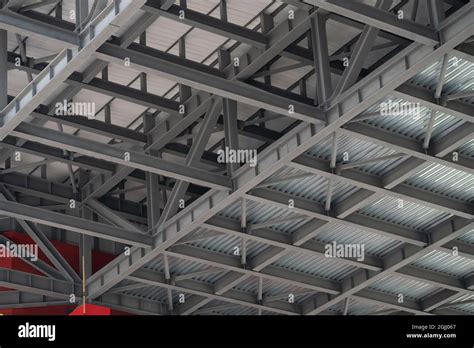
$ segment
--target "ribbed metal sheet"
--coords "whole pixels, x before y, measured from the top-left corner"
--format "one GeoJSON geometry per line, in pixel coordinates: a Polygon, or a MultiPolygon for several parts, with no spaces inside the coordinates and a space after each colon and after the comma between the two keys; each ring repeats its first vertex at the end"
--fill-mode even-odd
{"type": "MultiPolygon", "coordinates": [[[[313,176],[307,177],[269,186],[269,188],[282,192],[323,204],[326,200],[328,185],[328,179],[320,176],[315,175],[313,176]]],[[[359,189],[354,186],[339,182],[335,182],[333,185],[332,199],[333,205],[338,203],[357,191],[359,189]]],[[[286,178],[302,174],[306,174],[306,172],[293,168],[285,167],[267,180],[269,181],[276,179],[286,178]]]]}
{"type": "MultiPolygon", "coordinates": [[[[262,293],[266,296],[270,296],[281,295],[287,297],[288,294],[294,294],[296,295],[303,292],[307,292],[308,290],[300,287],[268,279],[262,279],[262,293]]],[[[250,277],[243,282],[238,285],[233,289],[249,293],[256,294],[258,293],[258,277],[250,277]]],[[[295,296],[295,302],[297,297],[295,296]]]]}
{"type": "Polygon", "coordinates": [[[152,286],[150,287],[146,287],[127,291],[123,292],[124,294],[156,302],[165,303],[167,302],[167,290],[164,288],[156,287],[152,286]]]}
{"type": "MultiPolygon", "coordinates": [[[[270,206],[247,200],[246,206],[247,208],[247,224],[253,224],[262,223],[276,218],[280,219],[294,217],[300,215],[286,209],[270,206]]],[[[286,233],[292,233],[307,222],[310,220],[304,217],[303,218],[273,225],[270,229],[286,233]]],[[[237,201],[222,210],[218,215],[238,221],[240,221],[241,211],[241,202],[237,201]]]]}
{"type": "Polygon", "coordinates": [[[226,272],[226,270],[222,270],[221,272],[218,272],[200,276],[198,277],[193,277],[192,279],[199,282],[210,284],[215,284],[217,280],[221,278],[226,272]]]}
{"type": "MultiPolygon", "coordinates": [[[[390,97],[370,108],[365,113],[380,111],[384,102],[388,106],[390,102],[393,107],[398,104],[403,111],[394,115],[383,115],[362,121],[367,124],[407,137],[420,141],[423,141],[426,134],[428,120],[431,116],[431,109],[419,105],[419,113],[415,114],[408,112],[408,106],[415,107],[416,105],[403,99],[394,97],[390,97]]],[[[451,130],[463,124],[463,121],[448,114],[437,112],[432,131],[431,139],[434,141],[447,131],[451,130]]]]}
{"type": "MultiPolygon", "coordinates": [[[[443,88],[443,93],[450,94],[458,93],[459,92],[474,89],[474,64],[466,60],[458,58],[459,57],[450,56],[447,69],[445,74],[445,78],[443,88]]],[[[440,73],[442,61],[440,60],[411,79],[410,82],[429,89],[433,91],[436,89],[440,73]]],[[[474,97],[462,99],[468,102],[474,103],[474,97]]]]}
{"type": "MultiPolygon", "coordinates": [[[[209,268],[209,266],[201,263],[174,257],[168,257],[168,262],[171,274],[176,275],[181,275],[199,271],[209,268]]],[[[165,271],[163,255],[160,255],[146,264],[144,267],[146,269],[164,274],[165,271]]]]}
{"type": "Polygon", "coordinates": [[[470,231],[455,239],[465,243],[470,244],[474,244],[474,229],[470,231]]]}
{"type": "MultiPolygon", "coordinates": [[[[296,286],[273,280],[263,279],[262,282],[262,293],[264,297],[279,296],[281,295],[281,298],[277,301],[288,301],[289,296],[291,293],[294,297],[294,303],[299,304],[303,303],[311,297],[315,295],[316,292],[296,286]]],[[[235,287],[234,286],[234,290],[250,293],[256,296],[258,295],[258,277],[251,277],[242,282],[235,287]]]]}
{"type": "MultiPolygon", "coordinates": [[[[136,77],[140,75],[140,72],[132,68],[134,67],[124,69],[123,65],[112,63],[109,66],[109,79],[110,81],[124,85],[129,85],[133,81],[137,81],[130,85],[130,87],[138,89],[140,88],[139,83],[139,79],[136,77]]],[[[147,75],[147,91],[152,94],[163,96],[176,84],[174,82],[154,75],[147,75]]],[[[102,97],[107,100],[112,98],[104,96],[102,97]]],[[[172,97],[169,93],[166,97],[172,97]]]]}
{"type": "Polygon", "coordinates": [[[273,265],[282,268],[319,277],[338,281],[355,271],[357,267],[339,263],[329,258],[312,256],[295,252],[292,252],[285,256],[274,262],[273,265]]]}
{"type": "MultiPolygon", "coordinates": [[[[337,140],[337,163],[349,163],[381,157],[397,153],[397,151],[378,145],[354,138],[345,134],[339,134],[337,140]],[[349,161],[344,161],[344,153],[348,153],[349,161]]],[[[364,165],[356,168],[365,172],[376,175],[383,175],[403,161],[403,159],[390,159],[371,164],[364,165]]],[[[306,153],[329,161],[332,151],[332,137],[330,137],[309,149],[306,153]]]]}
{"type": "Polygon", "coordinates": [[[468,275],[474,271],[474,261],[470,259],[459,256],[454,256],[453,254],[444,252],[444,251],[435,250],[431,252],[412,263],[412,265],[420,268],[445,274],[458,278],[462,278],[468,275]]]}
{"type": "Polygon", "coordinates": [[[323,227],[321,231],[313,240],[324,243],[331,243],[334,241],[339,244],[355,244],[355,243],[364,245],[365,251],[368,254],[379,257],[382,257],[392,250],[396,247],[402,244],[402,242],[398,241],[382,236],[356,229],[343,225],[328,223],[323,227]]]}
{"type": "MultiPolygon", "coordinates": [[[[350,298],[349,301],[348,311],[347,314],[350,315],[368,315],[373,314],[379,311],[386,309],[386,307],[358,299],[350,298]]],[[[342,301],[337,304],[329,308],[328,311],[333,312],[339,315],[343,314],[344,304],[345,306],[345,301],[342,301]]]]}
{"type": "Polygon", "coordinates": [[[422,231],[428,229],[449,218],[451,215],[438,210],[426,207],[407,201],[403,201],[403,207],[398,208],[399,201],[397,198],[391,197],[383,197],[383,198],[366,207],[362,208],[358,213],[385,221],[401,225],[408,228],[422,231]]]}
{"type": "MultiPolygon", "coordinates": [[[[448,308],[450,308],[464,312],[471,315],[474,314],[474,302],[470,302],[472,303],[456,304],[455,304],[448,308]]],[[[455,302],[472,301],[474,301],[474,295],[465,295],[456,299],[455,302]]]]}
{"type": "MultiPolygon", "coordinates": [[[[212,301],[203,307],[201,308],[204,312],[201,314],[199,310],[194,313],[197,315],[258,315],[258,309],[242,305],[236,305],[232,306],[229,302],[218,301],[214,300],[216,301],[212,301]]],[[[277,313],[263,310],[261,314],[264,315],[278,315],[277,313]]]]}
{"type": "Polygon", "coordinates": [[[432,164],[427,167],[415,175],[406,180],[406,183],[412,186],[419,188],[454,199],[466,202],[474,202],[474,175],[438,164],[432,164]]]}
{"type": "MultiPolygon", "coordinates": [[[[224,254],[229,255],[233,255],[236,246],[237,247],[241,248],[241,243],[242,239],[234,236],[224,235],[210,238],[205,240],[195,242],[188,244],[205,250],[224,254]]],[[[254,241],[247,241],[246,248],[247,246],[247,257],[251,258],[257,255],[266,249],[268,246],[265,244],[254,241]]]]}
{"type": "Polygon", "coordinates": [[[403,296],[414,300],[421,300],[439,291],[439,288],[419,281],[410,280],[396,276],[388,275],[390,276],[385,277],[368,287],[370,289],[398,296],[398,294],[403,294],[403,296]]]}
{"type": "Polygon", "coordinates": [[[472,139],[470,140],[461,146],[460,146],[458,150],[460,154],[464,155],[462,156],[472,157],[470,158],[474,157],[474,139],[472,139]]]}

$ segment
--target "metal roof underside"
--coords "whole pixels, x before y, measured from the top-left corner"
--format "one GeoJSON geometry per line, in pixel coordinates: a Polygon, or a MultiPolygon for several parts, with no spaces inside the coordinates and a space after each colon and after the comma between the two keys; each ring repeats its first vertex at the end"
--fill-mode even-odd
{"type": "MultiPolygon", "coordinates": [[[[24,259],[44,275],[39,276],[0,267],[0,285],[13,290],[17,296],[0,292],[0,308],[53,304],[69,298],[71,291],[82,297],[81,278],[87,278],[87,301],[138,314],[165,315],[321,315],[474,314],[474,2],[466,0],[425,1],[399,0],[167,0],[13,0],[0,2],[0,219],[2,231],[18,230],[32,237],[50,262],[37,263],[24,259]],[[85,262],[85,273],[77,274],[50,242],[57,239],[79,246],[85,262]],[[91,249],[117,256],[100,270],[92,274],[91,249]],[[237,163],[222,160],[221,152],[238,151],[244,157],[237,163]],[[58,106],[65,104],[70,112],[61,115],[58,106]],[[23,293],[39,295],[33,303],[23,293]],[[340,246],[345,254],[332,254],[340,246]]],[[[0,244],[9,240],[0,233],[0,244]]]]}

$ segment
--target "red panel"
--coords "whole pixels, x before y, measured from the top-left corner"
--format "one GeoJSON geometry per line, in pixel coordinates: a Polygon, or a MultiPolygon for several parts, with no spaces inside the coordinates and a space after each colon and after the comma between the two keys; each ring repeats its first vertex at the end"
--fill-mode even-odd
{"type": "MultiPolygon", "coordinates": [[[[80,267],[79,246],[64,243],[53,239],[51,242],[59,252],[78,274],[80,271],[80,267]]],[[[115,255],[105,253],[93,250],[92,253],[92,272],[95,273],[115,258],[115,255]]],[[[9,239],[18,244],[35,244],[28,235],[14,231],[2,232],[9,239]]],[[[38,250],[40,259],[52,266],[51,262],[49,260],[39,248],[38,250]]],[[[39,274],[37,270],[27,264],[28,270],[21,266],[24,271],[39,274]]],[[[25,263],[21,259],[20,262],[25,263]]]]}
{"type": "Polygon", "coordinates": [[[111,311],[109,308],[101,306],[90,304],[86,304],[78,307],[72,312],[68,315],[75,316],[92,316],[96,315],[109,316],[111,315],[111,311]]]}
{"type": "Polygon", "coordinates": [[[70,305],[63,305],[59,306],[37,307],[24,308],[10,309],[0,309],[0,314],[7,315],[68,315],[74,307],[70,305]]]}
{"type": "MultiPolygon", "coordinates": [[[[82,315],[82,306],[78,307],[68,305],[66,306],[57,306],[0,310],[0,314],[11,315],[68,315],[72,310],[75,314],[70,315],[82,315]]],[[[80,266],[79,247],[75,245],[65,243],[52,239],[52,243],[58,251],[77,273],[80,273],[80,266]]],[[[0,268],[4,268],[42,275],[42,273],[22,260],[17,258],[0,258],[0,268]]],[[[92,250],[92,272],[95,273],[115,258],[115,255],[100,252],[92,250]]],[[[114,310],[104,307],[88,304],[86,304],[86,315],[132,315],[128,313],[114,310]]],[[[14,231],[0,232],[13,242],[17,244],[35,244],[28,235],[14,231]]],[[[52,266],[51,262],[39,248],[38,251],[38,258],[52,266]]],[[[12,290],[11,289],[0,287],[0,291],[12,290]]]]}

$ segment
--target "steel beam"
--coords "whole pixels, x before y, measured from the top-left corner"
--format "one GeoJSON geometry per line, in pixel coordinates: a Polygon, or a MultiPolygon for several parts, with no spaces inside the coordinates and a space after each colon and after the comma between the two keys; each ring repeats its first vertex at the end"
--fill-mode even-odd
{"type": "Polygon", "coordinates": [[[53,279],[46,277],[18,271],[0,268],[0,286],[16,290],[63,300],[70,300],[70,295],[75,295],[79,299],[80,289],[80,285],[65,281],[53,279]]]}
{"type": "MultiPolygon", "coordinates": [[[[30,238],[34,241],[58,271],[62,275],[58,278],[73,281],[79,281],[79,277],[71,265],[67,262],[43,232],[40,227],[36,226],[35,224],[24,220],[29,220],[17,217],[17,221],[30,238]]],[[[1,188],[0,203],[12,204],[16,204],[15,196],[6,188],[1,188]]]]}
{"type": "MultiPolygon", "coordinates": [[[[255,230],[252,234],[247,237],[253,240],[280,247],[287,248],[286,243],[281,239],[277,235],[274,231],[264,232],[264,230],[255,230]]],[[[207,228],[218,230],[224,233],[237,236],[243,233],[239,229],[232,231],[227,223],[227,227],[222,227],[222,222],[218,222],[214,217],[211,224],[203,226],[207,228]]],[[[436,279],[431,276],[424,274],[426,272],[420,272],[416,276],[418,280],[423,279],[429,283],[433,283],[439,286],[444,287],[450,286],[447,284],[453,283],[454,279],[447,282],[443,279],[436,279]]],[[[174,249],[172,255],[177,257],[176,251],[179,252],[182,257],[189,259],[190,255],[189,253],[182,254],[183,249],[174,249]]],[[[201,260],[202,263],[206,258],[206,256],[194,255],[192,261],[201,260]]],[[[295,251],[300,252],[310,252],[309,250],[305,251],[305,249],[300,248],[296,248],[295,251]]],[[[312,248],[311,243],[303,245],[306,248],[312,248]]],[[[402,275],[409,276],[410,274],[405,271],[400,274],[402,275]]],[[[283,278],[288,279],[292,279],[292,277],[284,275],[283,278]]],[[[214,266],[221,266],[221,263],[214,263],[214,266]]],[[[317,228],[317,225],[313,225],[312,228],[317,228]]],[[[230,268],[231,270],[235,270],[235,268],[230,268]]],[[[324,253],[320,250],[321,255],[324,253]]],[[[235,267],[234,265],[229,267],[235,267]]],[[[405,270],[405,268],[401,270],[405,270]]]]}
{"type": "Polygon", "coordinates": [[[8,103],[8,63],[7,65],[8,59],[8,34],[6,30],[0,30],[0,111],[6,107],[8,103]]]}
{"type": "Polygon", "coordinates": [[[32,82],[28,84],[0,114],[2,121],[2,127],[0,130],[0,139],[2,140],[17,126],[28,117],[31,112],[46,98],[62,84],[67,78],[72,73],[89,59],[90,55],[117,30],[120,26],[128,17],[132,13],[144,3],[144,0],[134,1],[123,0],[111,4],[79,34],[79,46],[61,51],[42,72],[38,74],[32,82]]]}
{"type": "Polygon", "coordinates": [[[9,309],[30,308],[45,307],[65,305],[71,305],[70,301],[62,300],[58,300],[55,298],[37,294],[19,291],[2,291],[0,294],[0,309],[9,309]]]}
{"type": "Polygon", "coordinates": [[[45,225],[64,229],[84,234],[119,242],[130,245],[134,245],[142,247],[148,247],[152,244],[152,240],[150,236],[143,235],[136,233],[129,232],[128,230],[117,228],[113,226],[89,221],[83,219],[54,212],[43,209],[12,202],[8,202],[0,201],[0,212],[5,215],[45,225]]]}
{"type": "Polygon", "coordinates": [[[166,10],[162,9],[162,4],[166,1],[154,0],[148,0],[142,9],[153,14],[187,24],[192,27],[208,31],[221,36],[241,42],[246,43],[259,48],[265,48],[267,43],[264,35],[256,31],[204,14],[193,10],[189,8],[185,8],[177,5],[172,5],[166,10]],[[179,16],[182,12],[184,15],[179,16]]]}
{"type": "Polygon", "coordinates": [[[94,304],[100,305],[117,310],[127,312],[132,314],[141,315],[166,315],[167,311],[165,307],[162,303],[139,298],[132,296],[121,294],[112,294],[108,293],[91,302],[94,304]]]}
{"type": "MultiPolygon", "coordinates": [[[[166,254],[171,256],[180,258],[191,261],[217,266],[232,271],[232,273],[228,273],[222,280],[218,280],[214,285],[214,291],[218,290],[217,294],[220,295],[228,291],[235,293],[235,290],[231,290],[231,286],[248,278],[253,271],[239,268],[237,263],[234,258],[213,253],[198,248],[188,247],[172,247],[166,254]]],[[[314,286],[316,278],[309,278],[304,275],[295,272],[269,267],[268,269],[259,272],[259,277],[280,282],[291,284],[298,287],[315,291],[314,286]]],[[[410,312],[415,309],[417,314],[427,314],[421,304],[407,300],[403,305],[397,304],[397,297],[387,295],[380,297],[378,292],[364,289],[356,293],[353,297],[377,300],[379,304],[393,308],[398,305],[398,309],[410,312]],[[411,302],[414,306],[410,306],[411,302]]],[[[333,291],[331,288],[327,288],[314,297],[319,301],[322,299],[331,298],[333,291]]],[[[269,299],[263,301],[264,305],[274,302],[269,299]]],[[[420,271],[422,279],[416,278],[420,281],[424,281],[424,276],[422,271],[420,271]]],[[[450,286],[440,282],[442,288],[447,288],[450,286]]],[[[404,276],[404,273],[397,273],[397,275],[404,276]]],[[[288,293],[281,297],[286,298],[288,293]]],[[[132,275],[131,279],[137,280],[132,275]]],[[[227,301],[225,297],[221,300],[227,301]]],[[[427,278],[431,277],[428,274],[427,278]]],[[[413,269],[409,267],[406,269],[413,269]]]]}
{"type": "Polygon", "coordinates": [[[344,219],[340,219],[326,214],[326,211],[322,205],[317,205],[311,201],[302,199],[295,196],[289,196],[278,191],[265,189],[251,190],[251,194],[246,195],[246,199],[281,208],[287,208],[289,199],[293,199],[295,207],[293,210],[296,213],[307,215],[309,217],[339,224],[365,231],[415,245],[422,246],[427,244],[426,236],[419,232],[392,224],[388,223],[355,213],[348,216],[344,219]]]}
{"type": "Polygon", "coordinates": [[[132,44],[126,49],[110,43],[106,43],[97,50],[97,58],[120,64],[125,58],[129,58],[134,64],[134,68],[151,75],[160,77],[198,89],[247,104],[279,113],[285,114],[291,117],[313,123],[323,123],[323,112],[316,107],[293,100],[287,99],[264,91],[242,82],[227,79],[217,70],[208,68],[204,71],[200,65],[179,57],[137,44],[132,44]],[[293,106],[290,112],[290,105],[293,106]]]}
{"type": "Polygon", "coordinates": [[[344,216],[349,215],[350,211],[362,208],[362,201],[368,204],[378,197],[385,196],[390,196],[399,198],[462,217],[471,218],[474,216],[473,208],[470,204],[457,202],[448,198],[442,198],[429,192],[418,189],[405,184],[401,184],[389,189],[384,188],[382,180],[380,177],[369,175],[357,170],[345,170],[338,175],[332,173],[327,162],[308,155],[302,155],[293,161],[290,166],[294,168],[342,182],[358,187],[362,189],[356,198],[352,198],[343,203],[345,207],[340,206],[337,214],[344,216]],[[378,195],[376,197],[372,197],[371,193],[378,195]]]}
{"type": "MultiPolygon", "coordinates": [[[[273,251],[268,251],[268,256],[276,258],[274,250],[279,249],[282,255],[287,252],[291,252],[309,255],[315,257],[324,257],[325,251],[325,245],[319,242],[306,240],[308,235],[314,236],[325,228],[325,222],[321,220],[312,220],[295,232],[296,237],[291,238],[275,231],[267,229],[260,229],[252,230],[252,234],[243,233],[236,223],[221,217],[214,217],[202,225],[204,228],[244,239],[249,241],[253,241],[270,245],[273,251]]],[[[345,258],[338,258],[333,261],[337,262],[372,270],[379,270],[382,268],[381,261],[376,258],[368,257],[365,261],[361,262],[353,259],[345,258]]],[[[262,261],[268,262],[267,258],[263,256],[262,261]]],[[[258,261],[258,268],[262,267],[258,261]]],[[[255,259],[251,263],[256,264],[255,259]]]]}
{"type": "Polygon", "coordinates": [[[74,48],[79,46],[80,38],[78,34],[66,29],[41,21],[33,19],[12,11],[3,9],[4,10],[0,10],[0,28],[24,36],[39,39],[43,39],[51,40],[56,43],[58,43],[63,47],[74,48]]]}
{"type": "MultiPolygon", "coordinates": [[[[334,98],[344,91],[355,82],[356,82],[363,67],[364,62],[368,52],[370,51],[379,33],[379,29],[368,24],[364,28],[357,41],[354,47],[349,60],[349,66],[344,71],[333,92],[334,98]]],[[[392,0],[378,0],[374,8],[385,11],[391,7],[392,0]]]]}
{"type": "Polygon", "coordinates": [[[256,168],[244,166],[239,169],[235,183],[235,189],[232,193],[211,191],[196,201],[181,212],[169,220],[155,240],[155,247],[149,252],[141,252],[135,249],[129,257],[120,257],[90,279],[89,284],[89,293],[92,298],[99,295],[122,279],[126,277],[162,252],[176,241],[192,231],[196,226],[204,222],[218,212],[227,205],[239,199],[241,196],[299,155],[376,102],[388,94],[415,74],[424,69],[469,37],[474,29],[472,21],[473,10],[471,6],[467,6],[448,19],[443,24],[442,33],[447,40],[436,48],[429,47],[413,44],[368,76],[346,91],[336,103],[330,107],[328,117],[329,125],[319,130],[313,125],[303,124],[294,128],[281,139],[267,148],[261,155],[260,160],[256,168]],[[165,233],[168,239],[162,240],[165,233]]]}
{"type": "Polygon", "coordinates": [[[318,101],[318,105],[322,106],[329,98],[332,92],[331,78],[329,61],[327,35],[326,28],[327,16],[318,13],[314,18],[311,19],[311,39],[314,63],[314,67],[316,72],[316,95],[314,99],[318,101]]]}
{"type": "MultiPolygon", "coordinates": [[[[35,260],[33,255],[28,255],[25,257],[21,257],[22,261],[26,262],[44,275],[57,279],[66,280],[63,274],[52,267],[47,263],[41,260],[39,257],[35,260]]],[[[20,247],[21,243],[20,246],[8,238],[0,234],[0,243],[5,245],[9,244],[16,247],[20,247]]]]}
{"type": "MultiPolygon", "coordinates": [[[[340,131],[341,133],[379,145],[398,151],[414,157],[422,159],[430,163],[435,163],[469,173],[474,169],[474,163],[468,159],[465,159],[460,155],[458,161],[454,161],[452,157],[449,154],[442,157],[439,157],[426,151],[423,148],[422,144],[414,140],[400,137],[394,133],[378,129],[369,125],[358,123],[352,123],[344,126],[340,131]]],[[[461,138],[461,141],[469,137],[467,134],[466,136],[461,138]]],[[[466,130],[470,130],[471,126],[468,124],[466,130]]],[[[431,145],[436,148],[435,144],[431,145]]]]}
{"type": "Polygon", "coordinates": [[[474,222],[470,221],[466,221],[458,218],[454,218],[442,223],[429,231],[431,243],[424,248],[412,246],[401,246],[386,256],[384,258],[384,271],[371,273],[361,271],[344,279],[342,283],[343,294],[331,298],[327,298],[322,301],[308,301],[304,306],[304,313],[312,315],[320,313],[340,301],[371,285],[386,276],[391,274],[420,257],[434,250],[441,245],[462,235],[474,227],[474,222]]]}
{"type": "Polygon", "coordinates": [[[16,128],[12,133],[16,137],[64,149],[100,159],[106,160],[117,164],[154,173],[176,178],[207,187],[225,189],[230,188],[230,180],[224,176],[211,173],[202,169],[194,168],[185,165],[174,163],[131,150],[122,150],[115,146],[97,142],[76,136],[59,132],[49,129],[23,123],[16,128]],[[129,156],[126,156],[127,151],[129,156]]]}
{"type": "Polygon", "coordinates": [[[206,297],[212,300],[219,300],[258,309],[259,308],[280,314],[293,315],[300,314],[296,305],[281,303],[283,304],[264,305],[258,304],[256,298],[252,295],[233,291],[229,291],[225,296],[223,295],[214,294],[214,290],[212,286],[194,281],[190,280],[184,280],[175,284],[169,284],[166,280],[163,274],[147,270],[140,270],[127,277],[131,280],[167,289],[175,290],[187,294],[206,297]]]}
{"type": "MultiPolygon", "coordinates": [[[[190,166],[196,166],[198,165],[207,145],[213,129],[222,110],[222,101],[212,101],[206,114],[199,126],[199,130],[187,155],[185,161],[185,165],[190,166]]],[[[174,186],[169,196],[160,218],[159,224],[165,222],[168,218],[176,213],[179,209],[179,200],[184,199],[186,193],[189,185],[189,183],[178,180],[174,186]]]]}
{"type": "Polygon", "coordinates": [[[396,16],[386,11],[364,3],[339,0],[305,0],[305,2],[318,7],[350,18],[366,24],[395,34],[400,36],[432,47],[438,43],[438,38],[434,30],[418,23],[405,19],[400,19],[396,16]]]}

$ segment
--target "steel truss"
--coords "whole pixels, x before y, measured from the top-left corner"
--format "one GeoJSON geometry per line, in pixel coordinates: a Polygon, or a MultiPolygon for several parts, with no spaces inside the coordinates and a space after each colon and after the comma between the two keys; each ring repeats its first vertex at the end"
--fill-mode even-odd
{"type": "Polygon", "coordinates": [[[468,101],[473,91],[443,95],[443,68],[436,93],[410,81],[416,74],[451,55],[473,62],[474,3],[461,0],[459,8],[447,1],[444,8],[429,6],[431,26],[397,16],[398,7],[391,1],[378,1],[376,6],[336,0],[284,1],[273,16],[261,12],[259,24],[253,29],[228,22],[225,1],[220,2],[220,19],[165,0],[119,1],[106,7],[88,23],[71,23],[36,11],[46,4],[23,6],[22,1],[9,1],[0,11],[0,29],[30,38],[54,40],[67,48],[50,59],[27,56],[23,46],[19,53],[8,51],[4,36],[0,38],[3,79],[8,68],[26,72],[30,82],[20,94],[8,97],[8,86],[0,85],[2,98],[1,159],[7,162],[15,150],[45,159],[31,168],[47,168],[48,163],[59,162],[69,165],[68,179],[61,182],[15,172],[14,167],[0,171],[0,213],[16,220],[22,230],[32,237],[55,266],[36,264],[44,277],[0,268],[0,285],[14,290],[0,296],[1,308],[58,305],[81,293],[80,278],[49,242],[53,230],[70,231],[80,235],[80,247],[88,262],[87,297],[92,302],[139,314],[163,314],[190,315],[241,307],[253,308],[257,314],[273,313],[292,315],[334,314],[334,306],[345,303],[343,313],[348,313],[349,298],[412,314],[460,314],[447,306],[463,295],[473,295],[473,276],[462,279],[415,267],[411,264],[436,249],[451,253],[455,247],[461,257],[474,260],[473,246],[455,239],[474,230],[472,203],[456,200],[408,185],[405,181],[434,163],[472,176],[474,160],[457,150],[474,138],[474,106],[468,101]],[[352,258],[333,258],[333,263],[354,267],[356,271],[336,281],[277,267],[274,263],[293,252],[321,259],[325,254],[325,244],[312,239],[333,223],[398,241],[397,247],[382,257],[368,255],[362,262],[352,258]],[[148,47],[145,32],[160,16],[237,41],[233,48],[251,45],[245,53],[234,57],[231,50],[218,49],[218,58],[211,65],[187,60],[185,38],[180,39],[178,55],[148,47]],[[83,89],[148,108],[139,118],[143,128],[131,129],[81,116],[55,117],[51,95],[61,86],[61,92],[54,100],[70,99],[83,89]],[[364,112],[389,96],[418,103],[432,111],[424,143],[360,121],[372,117],[364,112]],[[447,218],[423,231],[369,217],[359,211],[383,197],[392,197],[438,211],[447,218]],[[304,172],[299,177],[318,176],[328,180],[326,203],[317,203],[271,188],[275,183],[299,178],[273,178],[274,173],[287,166],[304,172]],[[336,163],[337,136],[345,135],[390,149],[392,156],[345,164],[336,163]],[[372,285],[390,275],[435,286],[439,291],[421,300],[406,299],[400,304],[395,296],[370,289],[372,285]],[[251,224],[245,216],[248,201],[292,212],[285,220],[305,221],[291,236],[269,227],[280,223],[278,215],[262,223],[251,224]],[[259,149],[257,166],[219,164],[215,150],[222,147],[238,149],[242,137],[257,139],[266,144],[259,149]],[[95,274],[90,271],[90,254],[93,239],[106,241],[120,250],[129,245],[131,252],[123,253],[95,274]],[[361,33],[348,45],[330,56],[327,49],[332,36],[325,31],[328,20],[360,29],[361,33]],[[122,64],[127,58],[139,74],[140,90],[107,80],[107,64],[122,64]],[[231,236],[240,240],[240,257],[207,251],[193,242],[231,236]],[[465,123],[436,140],[429,139],[437,112],[448,114],[465,123]],[[272,74],[307,66],[311,70],[285,90],[272,85],[272,74]],[[399,157],[406,159],[381,177],[359,170],[359,166],[399,157]],[[166,78],[179,87],[163,97],[147,91],[147,76],[166,78]],[[144,287],[167,289],[165,302],[142,299],[126,292],[144,287]],[[266,295],[263,281],[295,287],[296,302],[285,301],[288,294],[266,295]],[[374,43],[378,36],[395,48],[368,68],[364,59],[377,50],[374,43]],[[331,201],[334,183],[345,183],[358,189],[350,198],[336,204],[331,201]],[[186,260],[208,268],[187,274],[173,274],[171,260],[186,260]],[[332,157],[327,160],[308,155],[307,149],[332,138],[332,157]],[[62,131],[64,125],[115,140],[105,143],[62,131]],[[218,215],[223,209],[241,201],[240,222],[218,215]],[[244,104],[259,110],[246,121],[237,120],[237,107],[244,104]],[[276,119],[291,121],[289,127],[280,132],[266,127],[266,123],[276,119]],[[247,257],[247,245],[254,242],[268,246],[256,256],[247,257]],[[137,202],[125,199],[126,192],[145,190],[145,200],[137,202]],[[271,65],[283,58],[297,61],[286,68],[271,70],[271,65]],[[253,293],[239,291],[237,286],[254,281],[259,284],[253,293]],[[143,267],[155,260],[163,260],[164,272],[143,267]],[[197,277],[218,273],[219,279],[212,283],[196,281],[197,277]],[[128,17],[139,9],[144,11],[135,23],[129,23],[128,17]],[[305,89],[314,74],[314,94],[310,97],[305,89]],[[177,304],[173,299],[173,293],[185,294],[186,302],[177,304]],[[208,140],[219,132],[221,141],[215,145],[208,140]],[[183,158],[180,162],[164,159],[165,154],[183,158]],[[57,123],[58,131],[44,126],[47,121],[57,123]],[[346,68],[341,63],[344,56],[352,63],[346,68]],[[79,209],[67,207],[72,198],[79,209]],[[134,182],[135,188],[125,188],[124,183],[134,182]],[[180,201],[186,202],[183,209],[177,208],[180,201]],[[126,29],[117,37],[119,26],[126,29]],[[212,301],[225,302],[214,307],[212,301]],[[307,39],[308,45],[298,45],[307,39]]]}

